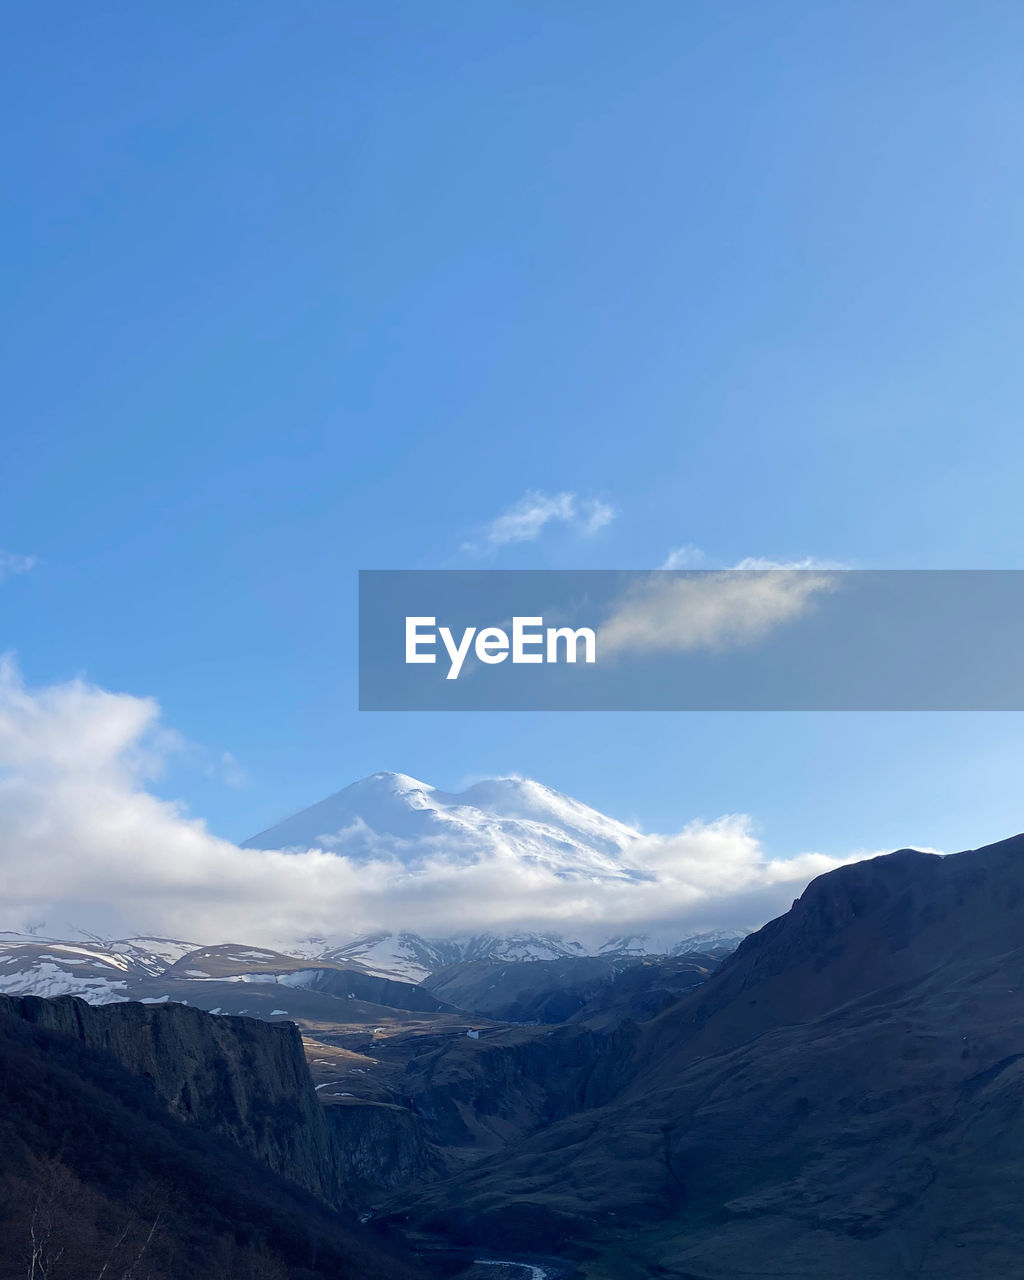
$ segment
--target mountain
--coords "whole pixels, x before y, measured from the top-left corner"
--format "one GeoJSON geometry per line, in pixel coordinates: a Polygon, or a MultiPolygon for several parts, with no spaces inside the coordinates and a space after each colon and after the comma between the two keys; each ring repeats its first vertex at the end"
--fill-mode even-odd
{"type": "MultiPolygon", "coordinates": [[[[272,1017],[315,1015],[305,995],[282,1001],[272,991],[225,991],[223,982],[273,983],[328,994],[338,991],[339,980],[324,978],[325,968],[413,985],[453,964],[551,962],[601,956],[614,966],[622,958],[696,953],[724,957],[743,937],[733,932],[673,933],[578,937],[525,930],[496,935],[467,923],[456,936],[432,937],[409,931],[381,930],[354,938],[342,936],[281,940],[273,950],[215,940],[212,945],[157,937],[52,939],[33,934],[0,933],[0,992],[46,996],[79,995],[96,1004],[134,999],[185,1001],[213,1010],[272,1017]],[[231,968],[207,972],[202,963],[214,953],[231,968]]],[[[384,859],[410,867],[442,850],[446,858],[470,864],[486,857],[540,868],[562,879],[625,881],[644,879],[647,874],[630,860],[642,833],[538,782],[516,777],[482,780],[458,793],[446,793],[401,773],[378,773],[355,783],[245,842],[248,849],[322,849],[360,861],[384,859]]],[[[375,997],[351,987],[342,994],[375,1003],[375,997]]],[[[403,996],[395,1007],[414,1009],[403,996]]]]}
{"type": "MultiPolygon", "coordinates": [[[[0,933],[0,992],[43,996],[78,995],[94,1003],[181,1001],[214,1011],[271,1018],[294,1017],[340,1022],[357,1020],[361,1005],[349,1005],[344,1017],[329,997],[362,1002],[363,1021],[380,1020],[371,1006],[379,1004],[405,1011],[440,1012],[409,988],[455,964],[561,963],[595,956],[609,963],[600,971],[613,976],[620,961],[653,955],[725,957],[742,937],[731,932],[636,934],[586,938],[525,931],[497,934],[474,928],[470,919],[464,932],[446,938],[383,930],[350,939],[343,936],[282,940],[274,949],[219,940],[209,944],[142,936],[110,941],[86,935],[74,940],[44,938],[36,934],[0,933]],[[377,980],[376,986],[357,981],[356,974],[377,980]],[[289,987],[287,1000],[274,987],[289,987]]],[[[357,860],[388,859],[408,867],[440,850],[467,864],[484,857],[530,864],[565,879],[634,880],[645,876],[629,859],[642,833],[535,781],[514,777],[483,780],[458,793],[446,793],[400,773],[380,773],[367,777],[246,842],[253,849],[303,849],[316,846],[357,860]]]]}
{"type": "Polygon", "coordinates": [[[448,1007],[416,983],[377,974],[359,966],[324,958],[297,956],[242,944],[221,944],[205,947],[163,939],[74,942],[44,939],[29,935],[1,934],[0,939],[0,992],[10,995],[79,996],[96,1006],[136,1001],[146,1004],[183,1003],[220,1013],[258,1017],[269,1021],[289,1019],[307,1022],[356,1024],[380,1022],[383,1010],[431,1015],[448,1007]]]}
{"type": "Polygon", "coordinates": [[[466,961],[448,966],[427,977],[422,986],[455,1008],[494,1020],[528,1024],[549,1024],[600,1013],[613,1022],[616,1017],[650,1017],[684,990],[703,983],[720,962],[718,956],[692,951],[683,956],[656,961],[632,955],[584,956],[511,963],[493,960],[466,961]]]}
{"type": "Polygon", "coordinates": [[[0,1276],[84,1280],[101,1276],[178,1280],[409,1280],[426,1274],[416,1259],[399,1245],[359,1225],[348,1201],[348,1164],[326,1112],[317,1103],[294,1028],[218,1017],[179,1007],[148,1009],[133,1003],[93,1009],[77,999],[0,998],[0,1276]]]}
{"type": "Polygon", "coordinates": [[[332,1154],[325,1115],[312,1088],[299,1034],[289,1022],[272,1025],[246,1018],[219,1018],[181,1005],[149,1006],[133,1003],[95,1007],[69,996],[52,999],[0,996],[0,1017],[19,1018],[58,1036],[74,1038],[90,1049],[111,1055],[128,1072],[146,1080],[160,1103],[178,1119],[202,1125],[206,1131],[219,1134],[329,1205],[341,1205],[344,1200],[332,1154]]]}
{"type": "Polygon", "coordinates": [[[244,842],[243,847],[258,849],[300,849],[319,848],[358,859],[393,858],[405,864],[416,863],[441,846],[447,855],[473,862],[486,855],[511,856],[564,876],[584,875],[606,879],[643,879],[643,873],[628,864],[628,849],[640,838],[640,832],[535,781],[511,777],[481,781],[458,793],[446,793],[401,773],[378,773],[355,783],[244,842]]]}
{"type": "MultiPolygon", "coordinates": [[[[410,867],[438,852],[467,865],[488,857],[540,867],[562,879],[637,881],[648,875],[630,859],[643,833],[536,781],[515,777],[482,780],[458,793],[447,793],[403,774],[382,772],[363,779],[246,841],[242,847],[267,850],[320,848],[361,861],[386,858],[410,867]]],[[[449,964],[473,961],[511,962],[602,955],[611,956],[729,952],[744,935],[733,931],[685,936],[682,931],[658,936],[638,934],[595,939],[522,931],[500,936],[473,928],[470,920],[465,931],[453,937],[427,938],[413,932],[380,931],[342,942],[314,939],[294,949],[383,976],[418,981],[449,964]]]]}
{"type": "MultiPolygon", "coordinates": [[[[449,1178],[398,1200],[403,1222],[498,1247],[585,1252],[592,1280],[731,1280],[739,1276],[846,1280],[1022,1274],[1024,1211],[1019,1193],[1024,1145],[1024,836],[945,858],[908,849],[837,869],[813,881],[790,911],[746,939],[707,981],[644,1024],[626,1024],[602,1041],[588,1025],[539,1032],[515,1051],[543,1090],[532,1105],[532,1129],[449,1178]],[[575,1044],[588,1047],[586,1084],[570,1068],[575,1044]],[[560,1067],[545,1071],[543,1041],[560,1067]]],[[[462,1065],[431,1065],[433,1115],[445,1114],[437,1083],[450,1077],[453,1096],[469,1097],[467,1049],[451,1045],[462,1065]]],[[[474,1047],[473,1079],[509,1077],[508,1046],[484,1036],[474,1047]]]]}
{"type": "MultiPolygon", "coordinates": [[[[488,933],[464,934],[451,938],[430,940],[412,932],[372,934],[320,953],[326,959],[359,967],[369,973],[419,982],[449,965],[475,961],[489,961],[509,963],[566,959],[602,952],[610,945],[604,942],[590,949],[582,942],[551,934],[519,933],[496,935],[488,933]]],[[[613,954],[620,954],[619,948],[611,947],[613,954]]]]}
{"type": "Polygon", "coordinates": [[[0,991],[13,995],[30,994],[39,996],[78,995],[97,1005],[129,999],[129,987],[166,971],[171,964],[194,949],[195,944],[166,939],[140,938],[118,941],[89,938],[73,941],[43,938],[36,935],[0,932],[0,991]]]}
{"type": "Polygon", "coordinates": [[[295,1001],[308,1001],[308,993],[342,997],[405,1010],[429,1010],[441,1007],[427,1003],[419,984],[451,967],[470,964],[508,966],[564,963],[592,958],[601,962],[594,971],[613,976],[623,964],[654,954],[722,960],[742,939],[730,933],[702,934],[667,945],[642,936],[618,937],[594,945],[549,934],[471,934],[431,940],[409,932],[372,934],[337,946],[305,944],[290,950],[274,950],[246,944],[219,943],[207,946],[167,939],[63,940],[0,932],[0,992],[12,995],[78,995],[93,1004],[179,1001],[219,1012],[244,1013],[259,1017],[314,1015],[306,1003],[300,1012],[295,1001]],[[291,989],[283,1009],[281,987],[291,989]]]}

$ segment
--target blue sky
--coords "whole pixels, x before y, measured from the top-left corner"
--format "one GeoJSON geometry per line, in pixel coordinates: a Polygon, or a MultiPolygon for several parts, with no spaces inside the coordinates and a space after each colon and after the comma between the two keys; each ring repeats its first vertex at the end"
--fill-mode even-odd
{"type": "Polygon", "coordinates": [[[355,574],[360,567],[648,567],[693,544],[714,564],[811,556],[867,567],[1022,567],[1022,226],[1024,222],[1024,11],[1012,3],[457,4],[28,5],[7,13],[2,89],[6,168],[3,381],[7,406],[0,494],[0,548],[36,562],[0,585],[1,640],[34,686],[82,675],[108,689],[157,698],[167,723],[191,743],[159,784],[225,836],[240,839],[367,772],[394,768],[451,788],[477,775],[520,771],[659,831],[731,811],[751,813],[772,853],[977,844],[1020,829],[1024,720],[1016,715],[374,715],[355,712],[355,574]],[[571,518],[547,520],[531,539],[488,543],[487,528],[534,495],[574,495],[571,518]]]}

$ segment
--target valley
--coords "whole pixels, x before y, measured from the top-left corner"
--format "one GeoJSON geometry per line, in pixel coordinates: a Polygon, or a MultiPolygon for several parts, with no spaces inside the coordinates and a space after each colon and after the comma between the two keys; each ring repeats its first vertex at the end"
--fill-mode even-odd
{"type": "MultiPolygon", "coordinates": [[[[179,1162],[260,1168],[254,1182],[285,1217],[271,1235],[254,1228],[237,1274],[280,1277],[445,1276],[474,1280],[729,1280],[757,1278],[960,1280],[966,1271],[1018,1275],[1024,1231],[1019,1194],[1024,1117],[1024,836],[947,857],[907,849],[840,867],[815,878],[787,912],[740,940],[707,931],[650,954],[638,938],[569,939],[540,932],[434,938],[403,932],[269,946],[153,938],[59,940],[8,934],[0,942],[0,1017],[12,1100],[45,1089],[68,1105],[8,1114],[9,1147],[38,1188],[59,1144],[53,1124],[83,1126],[59,1172],[143,1223],[118,1174],[97,1160],[94,1138],[116,1113],[144,1186],[160,1199],[167,1143],[179,1162]],[[318,1257],[336,1258],[324,1272],[296,1260],[314,1235],[318,1257]],[[360,1251],[383,1260],[354,1269],[341,1258],[360,1251]]],[[[175,1232],[222,1232],[219,1218],[187,1204],[176,1209],[175,1232]]],[[[240,1191],[226,1212],[248,1221],[256,1211],[240,1191]]],[[[20,1178],[9,1156],[0,1178],[20,1178]]]]}

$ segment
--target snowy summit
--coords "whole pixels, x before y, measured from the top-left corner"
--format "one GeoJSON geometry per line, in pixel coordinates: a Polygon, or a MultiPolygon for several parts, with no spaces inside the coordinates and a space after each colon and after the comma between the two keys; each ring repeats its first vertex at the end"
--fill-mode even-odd
{"type": "Polygon", "coordinates": [[[246,841],[244,848],[303,850],[317,848],[358,859],[389,858],[409,866],[438,851],[471,863],[486,855],[512,858],[538,865],[561,876],[583,875],[603,879],[637,879],[643,874],[629,865],[628,852],[642,833],[540,783],[517,776],[482,780],[457,793],[447,793],[405,774],[381,772],[361,780],[246,841]]]}

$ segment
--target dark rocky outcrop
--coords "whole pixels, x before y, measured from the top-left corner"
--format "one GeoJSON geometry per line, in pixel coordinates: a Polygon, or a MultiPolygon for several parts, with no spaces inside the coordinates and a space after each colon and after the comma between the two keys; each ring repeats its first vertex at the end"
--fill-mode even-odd
{"type": "Polygon", "coordinates": [[[443,1171],[444,1163],[435,1148],[430,1145],[423,1121],[409,1109],[388,1103],[366,1102],[354,1100],[326,1107],[324,1112],[332,1138],[338,1175],[349,1196],[357,1200],[379,1198],[380,1193],[428,1179],[443,1171]]]}
{"type": "Polygon", "coordinates": [[[355,1223],[355,1214],[338,1211],[270,1168],[262,1156],[288,1150],[284,1124],[274,1117],[271,1127],[281,1139],[255,1156],[226,1135],[259,1136],[256,1091],[269,1083],[266,1076],[254,1078],[247,1096],[240,1080],[225,1086],[233,1096],[219,1116],[216,1093],[208,1088],[201,1054],[225,1052],[234,1064],[245,1056],[261,1069],[286,1067],[292,1056],[277,1028],[256,1024],[270,1045],[265,1054],[246,1043],[247,1027],[235,1027],[238,1044],[205,1035],[202,1023],[219,1021],[191,1010],[153,1010],[166,1017],[150,1022],[148,1010],[123,1005],[101,1011],[65,1001],[3,1001],[0,1018],[0,1280],[21,1280],[30,1273],[56,1280],[94,1280],[99,1275],[147,1277],[152,1280],[412,1280],[424,1271],[396,1242],[355,1223]],[[153,1054],[169,1059],[179,1054],[178,1080],[186,1084],[187,1103],[176,1089],[172,1062],[157,1070],[153,1054]]]}
{"type": "Polygon", "coordinates": [[[253,1019],[217,1017],[183,1005],[145,1005],[130,1003],[94,1007],[75,997],[48,998],[0,996],[0,1012],[78,1040],[90,1048],[108,1053],[127,1071],[149,1082],[158,1098],[173,1116],[223,1136],[278,1173],[332,1205],[347,1199],[338,1172],[330,1132],[310,1081],[299,1033],[292,1023],[271,1024],[253,1019]]]}
{"type": "Polygon", "coordinates": [[[580,1110],[601,1105],[625,1085],[624,1067],[628,1067],[640,1031],[635,1023],[626,1022],[608,1032],[582,1027],[561,1026],[543,1029],[487,1028],[477,1040],[460,1034],[414,1056],[407,1065],[403,1087],[406,1103],[422,1121],[433,1145],[458,1153],[458,1159],[477,1158],[580,1110]]]}

